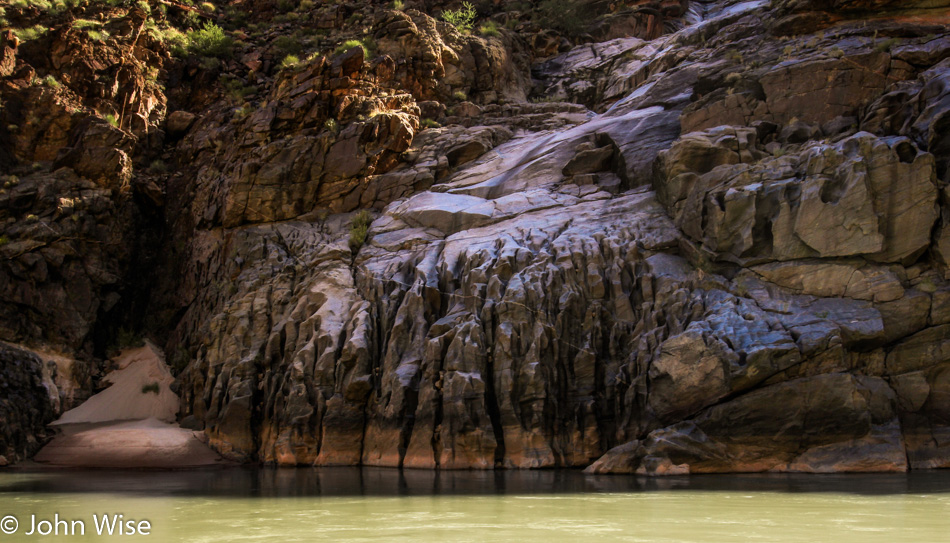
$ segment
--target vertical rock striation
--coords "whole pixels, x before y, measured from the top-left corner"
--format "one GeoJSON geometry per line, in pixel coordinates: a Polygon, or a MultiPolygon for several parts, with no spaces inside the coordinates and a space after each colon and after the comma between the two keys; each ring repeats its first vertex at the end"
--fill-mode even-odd
{"type": "MultiPolygon", "coordinates": [[[[168,115],[163,151],[177,173],[149,178],[125,167],[144,152],[154,123],[167,109],[164,96],[140,106],[130,127],[78,120],[68,149],[57,155],[57,171],[34,174],[0,196],[12,241],[0,289],[7,301],[39,289],[34,267],[53,258],[27,226],[52,178],[101,203],[98,224],[128,225],[120,209],[164,211],[165,252],[149,301],[154,333],[163,337],[177,376],[181,423],[204,431],[214,449],[235,460],[284,465],[359,465],[454,469],[585,467],[596,473],[674,474],[749,471],[899,471],[950,466],[950,139],[950,39],[946,0],[911,2],[709,0],[629,2],[592,26],[590,37],[573,39],[509,9],[490,14],[496,30],[472,36],[417,10],[396,11],[378,4],[321,6],[305,19],[342,40],[359,20],[376,46],[330,48],[278,71],[272,54],[248,47],[220,68],[257,86],[245,96],[216,99],[200,86],[202,67],[189,63],[175,76],[192,83],[168,97],[194,107],[168,115]]],[[[95,276],[73,317],[49,326],[47,298],[15,299],[31,316],[0,312],[4,333],[17,339],[53,335],[74,348],[102,326],[103,307],[130,264],[107,251],[122,238],[108,238],[78,259],[95,276]]],[[[14,148],[20,162],[57,145],[25,132],[14,148]]],[[[49,292],[72,292],[63,275],[49,275],[49,292]]],[[[39,223],[70,233],[52,210],[39,223]]]]}

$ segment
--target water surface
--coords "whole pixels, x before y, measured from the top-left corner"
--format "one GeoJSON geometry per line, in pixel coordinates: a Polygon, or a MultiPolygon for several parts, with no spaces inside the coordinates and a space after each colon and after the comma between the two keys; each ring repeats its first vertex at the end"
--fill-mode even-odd
{"type": "Polygon", "coordinates": [[[904,475],[749,475],[643,478],[620,476],[588,476],[574,471],[490,472],[437,472],[378,469],[231,469],[194,471],[105,471],[18,472],[0,471],[0,518],[11,514],[20,522],[16,535],[0,535],[0,541],[110,541],[130,538],[96,536],[93,515],[122,514],[124,519],[149,520],[151,535],[132,538],[141,541],[227,541],[270,542],[320,541],[523,542],[627,541],[632,542],[846,542],[946,541],[950,530],[950,472],[923,472],[904,475]],[[84,521],[86,536],[26,536],[32,518],[53,520],[56,513],[60,519],[84,521]]]}

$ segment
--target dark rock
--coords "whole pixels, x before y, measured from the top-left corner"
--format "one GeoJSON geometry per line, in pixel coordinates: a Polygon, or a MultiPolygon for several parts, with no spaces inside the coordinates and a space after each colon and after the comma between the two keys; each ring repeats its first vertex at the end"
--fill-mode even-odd
{"type": "Polygon", "coordinates": [[[0,427],[0,466],[12,464],[31,457],[52,437],[52,432],[46,426],[56,418],[53,400],[43,381],[42,360],[34,354],[0,342],[0,416],[3,423],[0,427]]]}
{"type": "Polygon", "coordinates": [[[178,110],[170,113],[166,119],[166,130],[168,135],[173,138],[179,138],[185,135],[194,123],[196,116],[190,112],[178,110]]]}

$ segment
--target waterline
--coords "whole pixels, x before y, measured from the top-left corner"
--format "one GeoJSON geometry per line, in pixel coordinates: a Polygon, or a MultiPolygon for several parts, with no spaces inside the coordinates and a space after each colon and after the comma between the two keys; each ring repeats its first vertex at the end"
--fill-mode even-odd
{"type": "MultiPolygon", "coordinates": [[[[226,469],[218,470],[170,472],[115,472],[109,471],[34,473],[0,472],[0,516],[13,515],[25,521],[31,516],[85,520],[105,513],[150,521],[152,541],[515,541],[747,542],[764,541],[799,542],[833,541],[842,542],[942,541],[950,527],[950,473],[942,472],[901,475],[813,476],[777,475],[708,476],[659,479],[586,476],[577,472],[438,472],[371,469],[226,469]]],[[[61,540],[100,540],[87,530],[86,535],[61,540]]],[[[33,541],[36,537],[18,534],[7,540],[33,541]]]]}

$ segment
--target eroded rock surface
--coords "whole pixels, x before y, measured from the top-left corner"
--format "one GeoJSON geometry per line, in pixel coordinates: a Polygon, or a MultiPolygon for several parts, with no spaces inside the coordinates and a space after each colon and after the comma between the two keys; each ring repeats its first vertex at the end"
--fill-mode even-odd
{"type": "MultiPolygon", "coordinates": [[[[455,469],[585,467],[596,473],[670,474],[749,471],[899,471],[950,466],[950,271],[950,91],[947,2],[784,2],[714,0],[626,2],[578,34],[541,26],[529,13],[485,7],[496,30],[464,35],[431,14],[377,3],[321,5],[295,19],[320,29],[312,54],[280,68],[276,34],[290,31],[285,19],[231,58],[169,66],[181,87],[136,107],[128,124],[69,117],[68,136],[42,137],[32,127],[9,140],[19,169],[29,160],[56,160],[21,176],[0,197],[5,243],[3,332],[11,338],[55,341],[75,349],[114,330],[109,303],[118,308],[137,266],[110,251],[139,226],[122,213],[159,214],[162,254],[148,287],[150,319],[140,327],[163,341],[176,377],[180,422],[205,434],[210,445],[230,459],[285,465],[363,465],[455,469]],[[175,173],[129,168],[160,151],[175,173]],[[63,189],[75,192],[70,215],[51,204],[63,189]],[[346,39],[372,35],[376,47],[337,47],[346,39]],[[228,91],[212,86],[214,69],[228,73],[228,91]],[[76,240],[99,240],[94,249],[79,252],[76,240]],[[95,235],[81,227],[95,216],[95,235]]],[[[5,93],[47,105],[51,120],[79,87],[57,90],[24,84],[30,67],[14,44],[0,57],[5,93]]]]}

